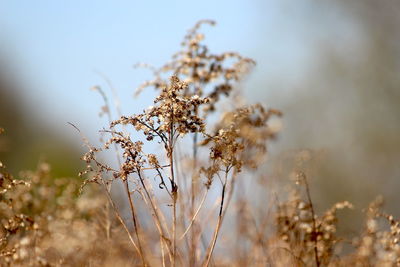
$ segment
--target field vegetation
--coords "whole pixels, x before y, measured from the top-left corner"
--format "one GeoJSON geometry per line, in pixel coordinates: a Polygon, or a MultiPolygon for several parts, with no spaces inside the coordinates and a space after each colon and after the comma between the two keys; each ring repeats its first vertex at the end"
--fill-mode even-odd
{"type": "MultiPolygon", "coordinates": [[[[353,212],[355,207],[344,199],[323,212],[317,212],[307,163],[314,153],[310,150],[295,151],[283,159],[286,171],[280,173],[279,182],[274,181],[266,165],[270,142],[279,142],[279,120],[285,113],[273,108],[273,103],[248,103],[243,96],[246,75],[257,65],[254,60],[234,52],[213,53],[205,43],[204,31],[216,22],[205,20],[199,22],[184,36],[180,50],[164,65],[158,68],[139,63],[137,67],[149,68],[155,78],[145,82],[133,92],[138,95],[144,90],[155,90],[157,96],[141,114],[122,114],[118,108],[110,105],[105,91],[99,87],[94,87],[104,100],[100,113],[108,119],[108,124],[98,132],[103,145],[95,146],[73,122],[69,124],[77,133],[77,142],[82,142],[87,152],[81,157],[87,168],[77,171],[79,177],[65,178],[53,177],[50,164],[40,160],[35,170],[21,172],[15,175],[9,173],[4,163],[0,161],[0,262],[2,266],[330,266],[398,266],[400,262],[400,225],[397,219],[383,211],[383,199],[378,197],[362,210],[365,217],[363,228],[353,235],[341,236],[337,230],[342,222],[341,212],[353,212]],[[118,117],[111,116],[114,108],[118,117]]],[[[7,129],[1,129],[2,134],[7,134],[7,129]]]]}

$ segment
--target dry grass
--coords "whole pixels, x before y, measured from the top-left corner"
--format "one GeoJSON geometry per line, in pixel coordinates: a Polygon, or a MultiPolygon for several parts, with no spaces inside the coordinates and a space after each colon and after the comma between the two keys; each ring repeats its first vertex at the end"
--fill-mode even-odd
{"type": "Polygon", "coordinates": [[[312,199],[312,193],[304,171],[300,169],[292,170],[295,180],[289,193],[273,198],[272,187],[256,169],[265,164],[268,144],[278,133],[270,125],[271,118],[282,116],[278,110],[265,108],[260,104],[247,105],[239,92],[240,82],[255,63],[251,60],[233,52],[212,54],[203,42],[204,36],[198,32],[203,24],[215,25],[214,21],[200,21],[185,37],[180,51],[165,65],[159,68],[150,67],[156,77],[139,87],[137,93],[152,86],[159,94],[143,113],[112,118],[107,99],[101,88],[96,87],[106,101],[101,113],[108,114],[109,126],[100,132],[108,138],[101,147],[95,147],[82,135],[88,151],[82,158],[87,164],[87,169],[79,174],[85,177],[84,184],[73,179],[51,177],[49,165],[41,162],[35,172],[22,172],[17,179],[10,175],[2,164],[0,178],[0,212],[1,218],[0,261],[3,266],[109,266],[285,266],[346,266],[352,264],[359,266],[395,266],[400,263],[399,222],[380,211],[382,203],[378,198],[367,208],[365,229],[355,238],[337,236],[338,210],[354,207],[347,201],[337,203],[321,215],[316,213],[312,199]],[[245,184],[264,193],[265,199],[259,200],[269,204],[260,210],[251,203],[255,199],[244,191],[245,184]],[[108,154],[116,158],[117,164],[108,163],[103,155],[108,154]],[[232,103],[228,111],[223,103],[232,103]]]}

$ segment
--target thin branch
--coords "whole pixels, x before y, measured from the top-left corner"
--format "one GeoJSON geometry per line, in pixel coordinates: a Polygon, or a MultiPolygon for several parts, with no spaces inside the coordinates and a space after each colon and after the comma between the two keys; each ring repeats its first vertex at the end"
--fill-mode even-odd
{"type": "Polygon", "coordinates": [[[188,232],[193,224],[199,212],[203,206],[204,203],[208,192],[208,190],[206,190],[202,198],[201,202],[198,207],[191,220],[189,225],[185,231],[179,239],[180,240],[182,240],[188,232]]]}
{"type": "Polygon", "coordinates": [[[219,232],[222,224],[223,214],[224,203],[226,187],[228,178],[229,168],[227,168],[225,172],[225,179],[223,183],[222,191],[221,196],[221,200],[218,218],[218,220],[212,241],[208,252],[206,256],[206,258],[203,264],[201,265],[206,267],[209,266],[210,262],[216,243],[219,232]]]}
{"type": "Polygon", "coordinates": [[[315,213],[312,200],[311,201],[311,196],[309,188],[309,185],[306,176],[302,171],[299,175],[302,177],[305,184],[307,198],[309,203],[312,215],[312,221],[313,225],[312,234],[312,238],[314,242],[314,249],[315,259],[317,267],[321,266],[320,265],[320,261],[318,253],[318,239],[316,226],[315,213]]]}
{"type": "Polygon", "coordinates": [[[123,180],[123,182],[125,186],[126,192],[128,196],[129,203],[132,217],[132,219],[134,226],[135,233],[138,241],[138,245],[141,255],[141,256],[143,259],[143,264],[146,265],[144,259],[145,258],[143,250],[140,239],[139,232],[138,227],[139,229],[139,225],[137,221],[135,208],[133,202],[129,188],[128,176],[124,182],[123,180]]]}

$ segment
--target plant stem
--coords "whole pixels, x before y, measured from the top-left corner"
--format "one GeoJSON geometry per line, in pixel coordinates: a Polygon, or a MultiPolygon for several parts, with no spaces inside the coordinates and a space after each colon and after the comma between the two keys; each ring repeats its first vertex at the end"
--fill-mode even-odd
{"type": "Polygon", "coordinates": [[[177,218],[176,213],[177,193],[177,187],[175,183],[174,171],[173,162],[173,150],[171,145],[170,150],[170,166],[171,176],[172,190],[173,210],[173,215],[172,234],[172,241],[173,259],[172,266],[175,267],[176,261],[176,226],[177,218]]]}
{"type": "Polygon", "coordinates": [[[171,109],[171,119],[169,135],[169,139],[167,151],[167,156],[169,157],[170,163],[170,173],[171,189],[173,205],[173,211],[172,234],[172,264],[171,262],[172,267],[176,267],[176,250],[177,252],[176,243],[176,230],[177,218],[176,214],[178,193],[178,188],[175,181],[174,166],[174,134],[175,136],[174,129],[174,111],[172,107],[171,109]]]}
{"type": "Polygon", "coordinates": [[[132,198],[130,193],[128,179],[127,177],[126,180],[124,182],[126,191],[128,196],[130,207],[132,218],[132,219],[134,226],[135,233],[138,241],[138,246],[143,263],[143,266],[147,266],[146,261],[145,263],[145,258],[141,243],[139,233],[139,229],[138,231],[139,225],[136,218],[136,213],[132,198]]]}
{"type": "MultiPolygon", "coordinates": [[[[146,185],[143,177],[139,169],[137,171],[139,179],[141,183],[145,193],[143,195],[143,191],[142,194],[143,198],[146,204],[151,206],[151,208],[153,211],[152,216],[154,219],[155,224],[159,232],[160,236],[164,241],[167,236],[169,239],[169,234],[168,229],[165,223],[161,219],[161,215],[160,217],[158,206],[156,202],[151,195],[149,190],[146,185]],[[146,197],[148,198],[148,202],[146,201],[146,197]]],[[[172,258],[170,246],[170,244],[166,243],[166,245],[170,258],[172,258]]]]}
{"type": "Polygon", "coordinates": [[[229,168],[227,168],[225,172],[225,179],[223,183],[222,191],[221,196],[221,200],[219,212],[217,225],[216,227],[209,251],[207,254],[205,262],[203,265],[205,267],[209,266],[210,262],[216,243],[219,232],[222,224],[223,214],[224,203],[226,187],[227,183],[228,174],[229,172],[229,168]]]}
{"type": "MultiPolygon", "coordinates": [[[[192,175],[191,184],[191,206],[190,210],[191,218],[195,218],[195,210],[194,212],[195,206],[196,188],[195,173],[197,170],[197,145],[198,133],[196,132],[193,137],[193,160],[194,164],[193,168],[194,172],[192,175]]],[[[191,230],[190,243],[190,265],[191,267],[195,266],[196,262],[196,249],[195,236],[196,232],[195,223],[193,219],[193,226],[191,230]]],[[[196,116],[197,114],[197,109],[196,111],[196,116]]]]}
{"type": "Polygon", "coordinates": [[[317,267],[321,266],[320,265],[320,262],[318,254],[318,239],[316,225],[315,217],[315,213],[313,205],[311,198],[310,190],[309,189],[309,185],[307,181],[306,175],[304,173],[300,173],[303,178],[305,184],[306,192],[312,215],[312,221],[313,225],[312,234],[312,238],[314,241],[314,248],[315,260],[317,267]]]}

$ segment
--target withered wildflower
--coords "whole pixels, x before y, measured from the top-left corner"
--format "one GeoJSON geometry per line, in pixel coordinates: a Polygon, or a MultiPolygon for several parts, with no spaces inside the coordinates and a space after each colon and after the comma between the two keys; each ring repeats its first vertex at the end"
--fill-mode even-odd
{"type": "MultiPolygon", "coordinates": [[[[181,44],[181,50],[172,56],[172,60],[160,68],[152,68],[155,78],[142,84],[137,90],[137,94],[146,87],[152,87],[161,90],[167,86],[168,80],[164,76],[175,75],[188,85],[183,90],[182,94],[189,97],[193,96],[204,97],[209,99],[203,109],[206,113],[215,111],[216,105],[222,96],[229,96],[237,82],[239,82],[255,63],[252,59],[244,57],[235,52],[227,52],[216,54],[210,52],[207,46],[203,43],[204,35],[198,32],[202,25],[206,24],[214,26],[215,22],[211,20],[200,20],[193,28],[188,31],[181,44]]],[[[138,64],[138,66],[147,66],[149,65],[138,64]]]]}
{"type": "Polygon", "coordinates": [[[315,212],[309,193],[309,186],[304,173],[299,173],[302,180],[298,183],[300,187],[296,187],[291,193],[288,200],[283,203],[278,204],[276,216],[277,234],[284,243],[288,245],[292,252],[307,265],[311,265],[315,263],[318,266],[322,265],[325,266],[329,265],[333,259],[336,247],[341,240],[337,235],[336,231],[338,222],[337,211],[345,208],[352,209],[353,205],[347,201],[340,202],[336,203],[322,215],[318,216],[315,212]],[[300,192],[302,186],[305,192],[300,192]]]}
{"type": "MultiPolygon", "coordinates": [[[[194,243],[197,238],[194,229],[196,225],[195,219],[205,200],[205,194],[196,212],[194,212],[197,193],[202,188],[196,188],[196,180],[200,172],[207,175],[206,192],[209,190],[215,177],[220,176],[220,172],[224,173],[222,185],[222,196],[216,229],[205,254],[203,262],[209,264],[223,218],[225,193],[234,179],[227,179],[231,175],[235,175],[230,170],[234,168],[236,174],[240,172],[243,165],[255,167],[260,163],[259,158],[266,153],[266,141],[274,136],[274,132],[270,131],[267,123],[271,115],[280,115],[278,111],[266,110],[260,105],[243,107],[226,114],[221,122],[217,124],[215,134],[206,133],[207,115],[215,109],[222,96],[230,96],[235,84],[240,81],[254,64],[253,60],[243,57],[234,51],[217,54],[211,53],[203,42],[204,36],[198,32],[203,24],[215,25],[213,21],[204,20],[195,25],[184,38],[181,51],[175,54],[170,62],[158,69],[153,68],[155,78],[139,87],[138,91],[150,85],[158,90],[158,95],[150,106],[140,114],[129,116],[121,116],[116,120],[110,121],[110,128],[101,132],[112,135],[102,148],[96,148],[86,143],[89,150],[83,157],[87,164],[87,170],[81,174],[95,172],[86,182],[96,182],[106,186],[111,203],[110,188],[114,179],[119,179],[124,183],[129,202],[136,240],[131,237],[132,243],[146,266],[146,261],[137,218],[135,201],[132,197],[132,192],[138,192],[151,211],[154,223],[161,238],[160,243],[162,255],[168,255],[172,267],[176,264],[178,249],[176,236],[178,212],[183,216],[185,211],[184,207],[178,208],[178,199],[183,203],[185,197],[191,197],[191,220],[182,237],[183,238],[192,225],[190,254],[192,261],[198,252],[194,243]],[[180,165],[176,151],[179,138],[190,134],[193,138],[193,159],[194,165],[190,190],[186,187],[187,181],[178,185],[177,170],[180,165]],[[170,198],[172,209],[172,221],[169,225],[158,205],[159,200],[155,194],[147,175],[155,175],[159,183],[159,188],[166,191],[170,198]],[[133,141],[124,126],[132,126],[135,131],[142,133],[147,141],[163,145],[164,154],[145,154],[143,141],[133,141]],[[97,159],[97,154],[112,147],[122,152],[121,157],[117,156],[119,164],[118,168],[113,168],[97,159]],[[209,153],[209,162],[201,163],[197,160],[198,138],[205,138],[204,144],[209,143],[210,147],[203,146],[209,153]],[[105,174],[111,174],[111,178],[105,178],[105,174]]],[[[102,109],[109,113],[108,104],[102,109]]],[[[233,189],[228,194],[232,195],[233,189]]]]}
{"type": "Polygon", "coordinates": [[[141,114],[128,117],[123,117],[111,123],[112,128],[118,125],[125,125],[130,124],[138,131],[143,132],[149,142],[157,137],[166,145],[170,142],[175,142],[176,138],[184,135],[188,133],[203,132],[205,125],[203,119],[198,116],[195,111],[202,105],[210,101],[206,98],[201,98],[197,95],[189,96],[184,95],[182,91],[189,85],[182,81],[176,76],[171,76],[169,84],[162,88],[161,92],[154,101],[155,106],[151,106],[141,114]]]}
{"type": "Polygon", "coordinates": [[[207,137],[202,143],[202,145],[207,145],[211,143],[210,153],[210,157],[215,164],[222,165],[227,168],[235,168],[237,172],[240,172],[243,164],[247,166],[255,168],[261,162],[263,157],[267,151],[267,141],[275,137],[275,132],[271,131],[268,124],[270,117],[274,115],[282,115],[279,111],[271,109],[266,111],[261,104],[258,104],[237,109],[234,111],[225,113],[221,120],[216,126],[215,134],[211,135],[207,135],[207,137]]]}
{"type": "Polygon", "coordinates": [[[366,211],[366,220],[364,230],[361,237],[354,241],[356,248],[355,257],[354,261],[359,262],[365,265],[382,266],[396,266],[400,265],[400,221],[396,219],[391,215],[381,212],[381,209],[383,205],[383,197],[377,197],[369,206],[366,211]]]}

